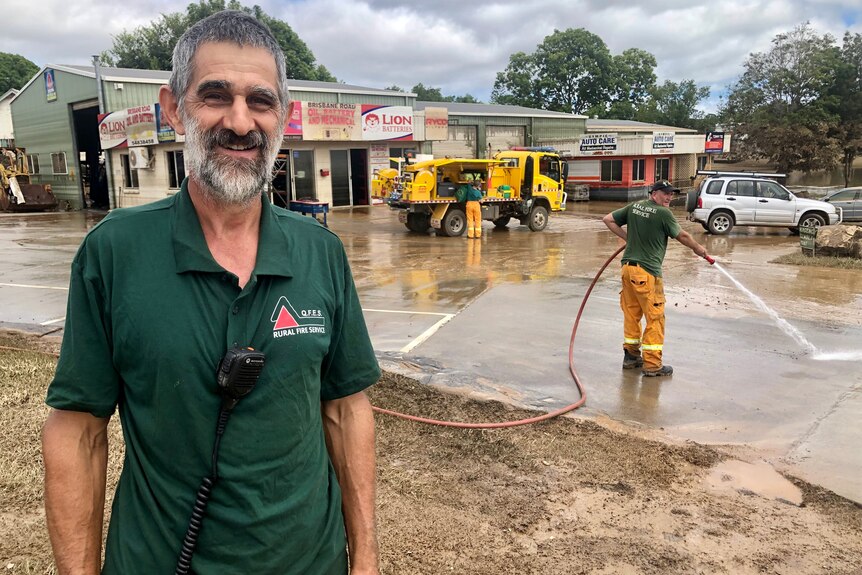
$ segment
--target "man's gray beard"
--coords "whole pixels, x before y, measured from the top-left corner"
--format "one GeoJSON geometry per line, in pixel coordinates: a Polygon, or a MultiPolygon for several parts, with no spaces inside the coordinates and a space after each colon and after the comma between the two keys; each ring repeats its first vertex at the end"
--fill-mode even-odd
{"type": "Polygon", "coordinates": [[[183,118],[187,129],[185,154],[188,160],[190,174],[196,178],[201,185],[202,190],[213,202],[223,205],[246,205],[257,199],[272,177],[272,168],[279,150],[281,142],[280,134],[268,134],[254,130],[242,138],[227,129],[214,129],[207,132],[201,131],[195,118],[183,118]],[[257,159],[251,160],[233,158],[223,154],[215,153],[215,148],[220,145],[219,139],[225,140],[257,142],[262,152],[257,159]]]}

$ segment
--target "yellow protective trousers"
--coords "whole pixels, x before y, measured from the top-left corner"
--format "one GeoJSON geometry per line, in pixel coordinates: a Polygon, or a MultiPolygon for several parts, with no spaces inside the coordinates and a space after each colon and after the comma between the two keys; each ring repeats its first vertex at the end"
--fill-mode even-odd
{"type": "Polygon", "coordinates": [[[481,214],[481,204],[477,201],[468,201],[466,204],[466,210],[468,229],[467,227],[468,238],[481,238],[481,223],[482,219],[481,214]]]}
{"type": "Polygon", "coordinates": [[[624,350],[633,355],[643,355],[644,369],[653,370],[661,368],[665,325],[665,298],[662,279],[654,276],[639,266],[631,264],[622,264],[622,289],[620,293],[620,303],[624,316],[624,350]],[[645,328],[641,331],[641,317],[646,319],[645,328]]]}

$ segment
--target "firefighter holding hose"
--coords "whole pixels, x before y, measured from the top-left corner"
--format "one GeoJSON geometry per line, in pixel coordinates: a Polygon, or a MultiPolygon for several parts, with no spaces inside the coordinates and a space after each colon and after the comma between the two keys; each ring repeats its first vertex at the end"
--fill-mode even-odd
{"type": "Polygon", "coordinates": [[[667,180],[660,180],[652,186],[648,199],[637,201],[604,216],[603,221],[612,232],[627,242],[622,258],[622,287],[620,302],[624,317],[624,352],[623,369],[642,368],[642,374],[649,377],[668,376],[673,373],[673,367],[662,363],[662,356],[665,326],[665,298],[662,279],[662,264],[667,248],[667,239],[672,238],[689,248],[697,255],[711,261],[706,249],[687,232],[683,230],[668,207],[676,189],[667,180]],[[641,317],[646,318],[646,326],[641,330],[641,317]]]}

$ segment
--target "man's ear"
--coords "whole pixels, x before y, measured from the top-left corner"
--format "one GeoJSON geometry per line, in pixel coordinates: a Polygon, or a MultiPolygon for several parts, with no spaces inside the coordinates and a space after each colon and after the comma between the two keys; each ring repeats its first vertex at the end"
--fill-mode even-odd
{"type": "Polygon", "coordinates": [[[160,107],[171,125],[178,134],[185,135],[185,128],[180,116],[178,109],[178,102],[171,90],[168,86],[165,85],[160,87],[159,96],[159,101],[160,107]]]}

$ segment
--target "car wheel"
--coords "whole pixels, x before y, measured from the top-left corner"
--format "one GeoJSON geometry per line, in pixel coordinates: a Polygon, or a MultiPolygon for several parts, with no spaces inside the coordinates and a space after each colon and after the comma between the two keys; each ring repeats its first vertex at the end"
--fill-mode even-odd
{"type": "Polygon", "coordinates": [[[816,213],[807,213],[802,216],[799,223],[800,227],[813,227],[818,228],[826,224],[825,219],[820,215],[816,213]]]}
{"type": "Polygon", "coordinates": [[[730,213],[723,211],[714,212],[709,218],[707,228],[709,232],[718,235],[723,235],[728,233],[733,228],[734,224],[733,218],[730,213]]]}
{"type": "Polygon", "coordinates": [[[466,215],[464,211],[458,208],[450,208],[445,215],[441,223],[441,230],[445,236],[454,237],[462,235],[466,229],[467,225],[466,215]]]}
{"type": "Polygon", "coordinates": [[[697,201],[699,192],[696,190],[692,190],[687,193],[686,202],[686,211],[690,213],[695,211],[697,205],[697,201]]]}
{"type": "Polygon", "coordinates": [[[548,210],[543,206],[535,205],[530,212],[528,226],[530,230],[535,232],[542,231],[546,228],[548,221],[548,210]]]}
{"type": "Polygon", "coordinates": [[[504,216],[493,220],[494,226],[499,229],[506,228],[511,219],[511,216],[504,216]]]}
{"type": "Polygon", "coordinates": [[[709,228],[707,224],[703,222],[700,222],[701,225],[705,231],[709,231],[709,228]]]}

